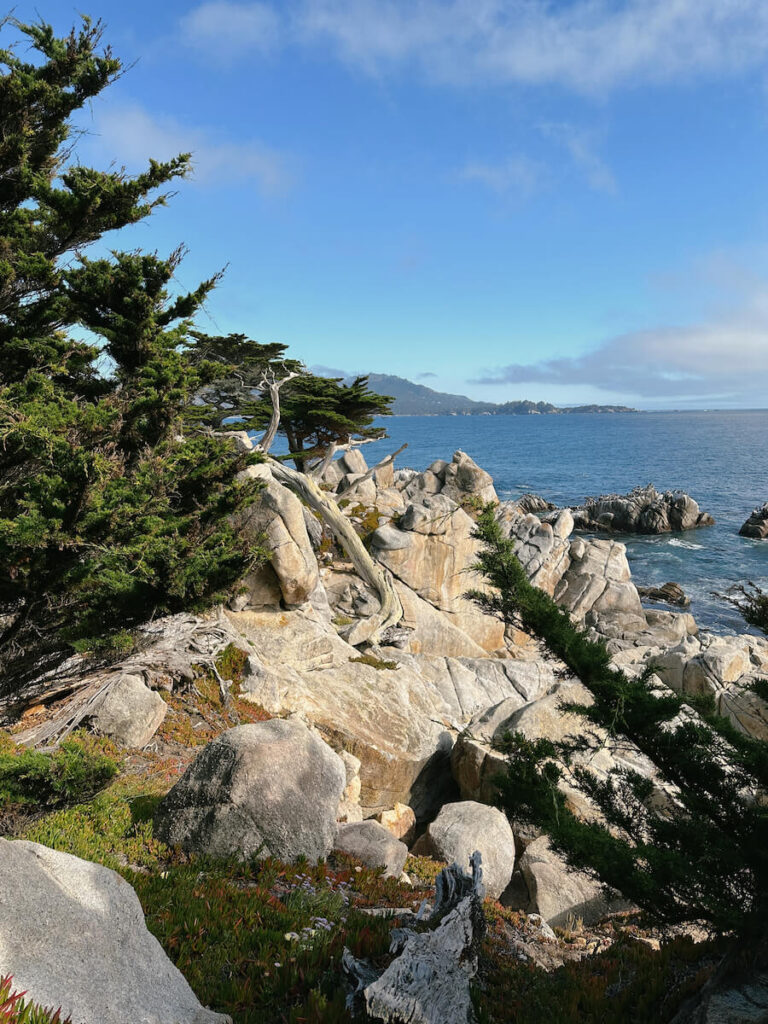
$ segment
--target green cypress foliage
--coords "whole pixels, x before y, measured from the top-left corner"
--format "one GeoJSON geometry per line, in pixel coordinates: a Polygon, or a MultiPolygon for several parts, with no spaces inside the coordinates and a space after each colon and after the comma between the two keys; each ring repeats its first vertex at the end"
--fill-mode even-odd
{"type": "Polygon", "coordinates": [[[481,606],[543,640],[552,654],[588,687],[595,700],[591,707],[564,706],[614,734],[624,734],[658,766],[660,776],[677,788],[677,806],[660,813],[649,805],[649,781],[630,771],[618,769],[603,783],[587,770],[573,767],[582,786],[598,805],[610,827],[584,821],[572,814],[556,785],[576,746],[542,740],[532,743],[519,734],[508,738],[509,770],[503,781],[502,802],[511,815],[531,821],[548,833],[555,848],[575,867],[592,871],[602,882],[619,890],[662,923],[701,920],[717,931],[762,936],[768,911],[768,807],[758,791],[768,789],[768,744],[746,736],[716,714],[710,703],[652,690],[645,676],[633,680],[611,666],[606,645],[592,641],[546,593],[531,585],[514,553],[515,542],[505,537],[491,507],[480,516],[477,535],[485,543],[478,566],[494,589],[492,593],[471,595],[481,606]]]}
{"type": "Polygon", "coordinates": [[[280,393],[280,431],[286,438],[297,469],[305,471],[309,459],[322,456],[332,444],[344,445],[353,439],[382,438],[386,436],[385,428],[372,426],[376,417],[390,415],[392,399],[369,390],[367,377],[357,377],[348,385],[340,378],[321,377],[307,371],[300,362],[285,355],[286,346],[278,343],[258,343],[239,334],[213,338],[196,332],[192,351],[196,359],[208,360],[223,368],[222,376],[203,392],[207,405],[206,421],[217,428],[235,418],[241,421],[230,425],[259,431],[268,425],[272,410],[271,401],[260,388],[264,372],[273,374],[279,381],[290,373],[298,374],[282,386],[280,393]]]}
{"type": "Polygon", "coordinates": [[[323,454],[331,444],[343,445],[354,439],[378,439],[386,436],[385,428],[373,426],[374,418],[391,414],[392,397],[379,395],[369,389],[367,376],[357,377],[349,385],[338,379],[321,377],[308,374],[300,377],[290,383],[281,402],[282,426],[297,469],[304,471],[308,456],[323,454]]]}
{"type": "Polygon", "coordinates": [[[255,499],[256,485],[235,480],[248,461],[227,442],[198,427],[201,409],[194,398],[223,371],[212,361],[193,362],[184,352],[194,315],[216,282],[215,276],[189,294],[172,295],[171,282],[182,252],[165,257],[131,251],[91,260],[83,252],[106,233],[141,221],[168,198],[161,189],[187,172],[190,157],[183,155],[131,177],[120,170],[98,171],[74,163],[70,117],[120,75],[121,64],[101,43],[101,27],[87,18],[65,38],[56,38],[50,26],[4,21],[3,34],[15,31],[18,43],[0,51],[0,605],[0,690],[14,689],[60,660],[72,647],[133,626],[157,613],[209,604],[244,572],[253,557],[230,524],[229,514],[255,499]]]}

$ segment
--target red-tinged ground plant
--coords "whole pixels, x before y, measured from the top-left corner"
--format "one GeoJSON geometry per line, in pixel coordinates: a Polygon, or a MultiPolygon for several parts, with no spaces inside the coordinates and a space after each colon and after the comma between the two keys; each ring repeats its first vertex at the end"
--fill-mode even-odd
{"type": "Polygon", "coordinates": [[[71,1024],[71,1018],[62,1019],[60,1010],[55,1011],[42,1008],[24,998],[27,993],[15,990],[12,976],[0,977],[0,1024],[71,1024]]]}
{"type": "Polygon", "coordinates": [[[223,369],[210,360],[192,360],[185,349],[194,316],[217,281],[215,275],[188,294],[173,294],[172,280],[182,252],[163,257],[131,251],[89,260],[84,251],[104,235],[144,219],[169,197],[165,187],[188,172],[189,156],[151,164],[135,177],[118,169],[99,171],[74,162],[71,117],[121,74],[121,64],[108,48],[101,49],[101,27],[85,18],[80,28],[59,39],[47,24],[25,25],[8,18],[0,26],[8,44],[0,52],[0,502],[0,692],[14,691],[60,661],[76,646],[89,647],[158,613],[204,606],[218,599],[248,568],[253,555],[231,524],[231,515],[255,499],[256,483],[238,481],[238,474],[254,457],[236,453],[230,442],[201,427],[197,396],[223,369]]]}

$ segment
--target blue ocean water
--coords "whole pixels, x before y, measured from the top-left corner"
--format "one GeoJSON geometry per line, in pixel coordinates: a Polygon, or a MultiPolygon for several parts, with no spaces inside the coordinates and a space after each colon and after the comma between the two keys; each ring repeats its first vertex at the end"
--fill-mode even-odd
{"type": "Polygon", "coordinates": [[[363,450],[370,464],[407,440],[409,448],[398,457],[396,465],[422,469],[437,458],[448,459],[460,447],[492,474],[501,498],[511,498],[532,491],[559,505],[581,503],[586,496],[627,490],[651,482],[660,490],[681,488],[689,493],[717,522],[713,527],[678,534],[649,537],[619,538],[626,543],[635,583],[643,585],[676,581],[692,599],[691,609],[701,627],[722,633],[747,631],[742,619],[728,604],[712,595],[739,581],[752,580],[768,588],[768,541],[755,541],[738,536],[738,530],[753,508],[768,500],[768,411],[706,412],[524,416],[476,416],[394,417],[383,420],[390,438],[363,450]]]}

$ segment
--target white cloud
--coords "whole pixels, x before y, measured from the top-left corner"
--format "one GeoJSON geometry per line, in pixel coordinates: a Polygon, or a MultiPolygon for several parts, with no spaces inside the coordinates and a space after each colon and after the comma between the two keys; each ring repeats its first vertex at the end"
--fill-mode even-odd
{"type": "Polygon", "coordinates": [[[592,132],[566,123],[542,125],[542,130],[546,136],[564,148],[574,163],[584,175],[590,187],[596,191],[612,194],[617,193],[617,184],[612,171],[594,149],[595,144],[592,132]]]}
{"type": "Polygon", "coordinates": [[[640,400],[670,403],[697,402],[765,406],[768,393],[768,321],[767,317],[763,322],[737,319],[708,325],[666,327],[624,334],[608,341],[583,356],[551,359],[535,363],[508,365],[490,373],[474,382],[493,385],[503,383],[590,386],[607,393],[631,395],[640,400]]]}
{"type": "Polygon", "coordinates": [[[698,258],[689,265],[656,278],[667,299],[675,294],[687,304],[694,300],[698,311],[695,322],[672,325],[667,324],[614,336],[581,355],[515,363],[491,370],[471,383],[487,385],[536,385],[548,395],[560,388],[575,392],[582,388],[591,394],[590,401],[599,401],[600,394],[655,406],[698,405],[733,407],[766,407],[768,388],[768,249],[756,248],[734,252],[716,251],[698,258]]]}
{"type": "Polygon", "coordinates": [[[554,3],[547,0],[282,0],[273,4],[217,1],[202,4],[183,20],[185,36],[226,50],[234,57],[251,48],[263,49],[280,38],[334,49],[342,60],[374,74],[405,62],[420,68],[433,80],[454,83],[481,81],[561,85],[589,93],[641,82],[659,82],[705,74],[731,74],[765,64],[768,53],[768,4],[763,0],[576,0],[554,3]]]}
{"type": "Polygon", "coordinates": [[[493,164],[473,161],[466,164],[459,175],[463,180],[480,183],[498,194],[513,192],[529,197],[540,187],[547,175],[547,170],[542,164],[522,155],[510,158],[499,164],[493,164]]]}
{"type": "Polygon", "coordinates": [[[263,3],[236,3],[229,0],[211,0],[200,5],[181,19],[182,36],[185,42],[219,58],[226,58],[255,51],[267,52],[275,47],[280,39],[281,21],[275,10],[263,3]]]}
{"type": "Polygon", "coordinates": [[[232,184],[253,182],[264,195],[272,196],[282,194],[290,188],[294,180],[287,157],[257,141],[233,142],[208,130],[186,126],[169,117],[154,117],[141,106],[133,104],[102,109],[91,128],[91,145],[97,145],[103,155],[116,162],[132,168],[145,165],[150,157],[163,160],[184,152],[192,152],[193,171],[192,180],[203,185],[226,183],[232,184]]]}

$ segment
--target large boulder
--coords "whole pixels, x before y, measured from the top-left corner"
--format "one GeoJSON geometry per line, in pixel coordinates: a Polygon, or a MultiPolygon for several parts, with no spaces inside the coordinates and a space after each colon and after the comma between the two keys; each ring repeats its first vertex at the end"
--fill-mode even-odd
{"type": "Polygon", "coordinates": [[[346,769],[340,757],[300,720],[276,720],[240,726],[224,733],[207,745],[159,805],[155,818],[155,834],[170,846],[218,857],[275,857],[289,862],[303,856],[314,862],[330,853],[335,835],[337,810],[346,785],[346,769]]]}
{"type": "Polygon", "coordinates": [[[504,814],[498,809],[472,801],[461,801],[445,805],[414,847],[414,853],[430,855],[438,860],[465,865],[475,851],[479,851],[482,858],[483,881],[488,896],[498,899],[511,880],[515,863],[515,844],[512,830],[504,814]]]}
{"type": "Polygon", "coordinates": [[[242,521],[248,534],[256,545],[265,536],[270,562],[280,586],[284,602],[289,606],[296,606],[308,601],[318,582],[318,565],[308,533],[302,504],[292,492],[274,480],[268,466],[261,464],[246,468],[244,475],[262,480],[265,486],[257,501],[244,513],[242,521]]]}
{"type": "Polygon", "coordinates": [[[370,820],[339,825],[334,845],[334,850],[354,857],[367,866],[373,868],[383,868],[385,877],[400,877],[408,855],[408,847],[396,838],[392,833],[378,822],[370,820]]]}
{"type": "Polygon", "coordinates": [[[539,914],[550,927],[565,927],[576,919],[581,919],[584,925],[589,926],[595,924],[609,913],[628,908],[629,904],[618,895],[614,898],[607,900],[602,885],[590,876],[569,866],[561,857],[552,850],[548,839],[543,836],[528,844],[519,862],[520,867],[527,886],[530,900],[527,912],[539,914]]]}
{"type": "Polygon", "coordinates": [[[146,686],[142,677],[136,674],[123,673],[110,685],[89,714],[88,725],[91,730],[99,735],[107,736],[123,746],[140,748],[148,744],[164,720],[168,706],[159,694],[146,686]]]}
{"type": "Polygon", "coordinates": [[[556,601],[570,613],[574,619],[595,627],[602,633],[608,632],[612,635],[640,632],[648,626],[638,592],[632,581],[624,545],[608,540],[586,540],[578,538],[570,543],[570,565],[553,593],[556,601]]]}
{"type": "Polygon", "coordinates": [[[743,536],[755,539],[765,539],[768,535],[768,502],[754,510],[739,530],[739,534],[743,536]]]}
{"type": "Polygon", "coordinates": [[[481,648],[490,653],[504,648],[504,625],[500,620],[479,610],[466,596],[468,589],[487,589],[485,578],[470,570],[480,554],[481,544],[473,537],[474,523],[464,510],[440,496],[439,504],[434,499],[424,498],[420,504],[410,506],[398,526],[385,525],[374,532],[370,541],[372,554],[412,591],[443,613],[450,623],[470,636],[481,648]]]}
{"type": "Polygon", "coordinates": [[[26,991],[28,998],[42,1005],[62,1008],[62,1019],[71,1017],[74,1024],[231,1024],[231,1018],[205,1009],[152,934],[147,930],[141,906],[133,888],[113,870],[31,842],[0,839],[0,976],[12,974],[15,988],[26,991]]]}

